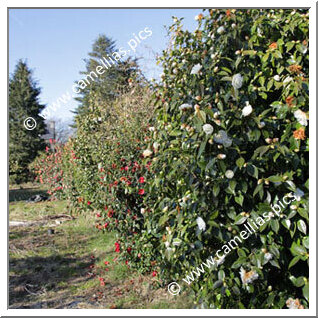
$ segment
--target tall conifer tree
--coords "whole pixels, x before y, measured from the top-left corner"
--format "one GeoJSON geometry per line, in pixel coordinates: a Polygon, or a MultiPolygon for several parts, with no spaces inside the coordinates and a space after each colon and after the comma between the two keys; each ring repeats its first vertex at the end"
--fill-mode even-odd
{"type": "Polygon", "coordinates": [[[99,35],[95,42],[93,43],[92,50],[89,54],[89,58],[84,60],[86,63],[86,70],[81,72],[80,73],[82,77],[77,83],[83,83],[86,78],[90,81],[84,88],[79,85],[80,92],[79,97],[74,98],[81,103],[77,109],[76,108],[75,114],[81,114],[87,112],[90,102],[90,94],[96,92],[103,100],[112,101],[128,88],[129,84],[128,80],[130,77],[134,77],[138,74],[137,60],[130,57],[128,57],[128,51],[123,50],[118,50],[113,40],[104,35],[99,35]],[[99,75],[96,71],[96,67],[103,66],[103,62],[108,68],[103,67],[104,73],[99,75]],[[93,71],[97,76],[92,73],[93,71]]]}
{"type": "MultiPolygon", "coordinates": [[[[43,110],[45,106],[39,103],[39,99],[40,89],[32,77],[32,72],[27,66],[26,62],[20,60],[17,65],[14,72],[9,80],[9,167],[10,181],[18,183],[28,180],[29,174],[28,166],[36,156],[39,151],[44,149],[45,145],[41,135],[45,133],[45,126],[44,119],[38,115],[43,110]],[[36,122],[36,127],[32,130],[26,129],[24,122],[27,117],[32,117],[36,122]]],[[[29,121],[30,125],[32,125],[32,121],[29,121]]]]}

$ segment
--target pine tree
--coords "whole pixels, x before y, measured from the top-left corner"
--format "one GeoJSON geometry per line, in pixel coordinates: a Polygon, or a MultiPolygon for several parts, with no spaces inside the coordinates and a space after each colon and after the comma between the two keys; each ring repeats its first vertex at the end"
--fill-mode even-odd
{"type": "MultiPolygon", "coordinates": [[[[90,83],[84,88],[79,89],[81,92],[79,97],[75,98],[80,104],[74,113],[77,115],[87,112],[90,103],[89,100],[90,93],[95,92],[104,100],[110,101],[115,99],[121,93],[126,91],[129,85],[128,79],[132,77],[138,76],[138,72],[137,59],[133,59],[130,57],[125,57],[127,52],[123,50],[117,50],[116,46],[114,41],[104,35],[100,35],[93,44],[92,51],[88,54],[89,58],[84,60],[86,63],[86,70],[79,73],[82,75],[81,81],[91,74],[91,75],[94,80],[90,80],[90,83]],[[96,72],[96,67],[102,66],[102,60],[107,67],[108,65],[105,58],[111,66],[102,74],[97,74],[97,77],[90,72],[96,72]],[[111,63],[113,59],[115,63],[111,63]]],[[[80,81],[77,81],[79,86],[80,81]]]]}
{"type": "Polygon", "coordinates": [[[45,106],[40,104],[38,99],[41,90],[33,79],[31,70],[28,68],[26,63],[20,60],[16,66],[15,70],[9,80],[9,168],[10,182],[20,183],[28,180],[30,176],[28,166],[36,156],[39,151],[44,149],[45,145],[41,135],[45,133],[45,126],[44,119],[38,115],[43,110],[45,106]],[[25,118],[32,117],[36,121],[36,126],[32,131],[25,128],[25,118]]]}

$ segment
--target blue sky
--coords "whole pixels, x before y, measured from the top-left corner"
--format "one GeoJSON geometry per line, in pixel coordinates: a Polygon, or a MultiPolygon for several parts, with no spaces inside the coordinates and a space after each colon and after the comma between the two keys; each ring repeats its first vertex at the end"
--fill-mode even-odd
{"type": "MultiPolygon", "coordinates": [[[[47,105],[55,101],[67,91],[71,91],[72,85],[81,78],[79,71],[84,70],[85,66],[83,59],[87,57],[92,48],[92,44],[99,34],[105,34],[115,40],[118,47],[128,47],[127,42],[133,38],[133,33],[137,33],[147,27],[152,30],[152,35],[146,39],[136,48],[136,52],[130,55],[143,58],[140,63],[142,69],[148,78],[157,76],[162,72],[155,62],[155,53],[160,53],[166,46],[168,41],[165,26],[171,25],[173,16],[184,17],[184,27],[193,31],[198,23],[193,18],[202,10],[198,9],[10,9],[9,14],[9,72],[12,73],[17,62],[21,58],[26,60],[42,90],[40,101],[47,105]]],[[[77,103],[73,100],[63,105],[51,115],[55,118],[69,119],[73,116],[70,110],[76,108],[77,103]]]]}

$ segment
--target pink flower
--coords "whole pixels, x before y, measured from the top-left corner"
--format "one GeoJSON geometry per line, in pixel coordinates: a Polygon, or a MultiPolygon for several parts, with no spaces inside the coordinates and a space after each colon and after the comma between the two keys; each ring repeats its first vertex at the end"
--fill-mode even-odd
{"type": "Polygon", "coordinates": [[[139,179],[139,183],[144,183],[145,182],[145,178],[144,177],[140,177],[139,179]]]}
{"type": "Polygon", "coordinates": [[[143,195],[145,193],[144,189],[139,189],[138,193],[139,195],[143,195]]]}

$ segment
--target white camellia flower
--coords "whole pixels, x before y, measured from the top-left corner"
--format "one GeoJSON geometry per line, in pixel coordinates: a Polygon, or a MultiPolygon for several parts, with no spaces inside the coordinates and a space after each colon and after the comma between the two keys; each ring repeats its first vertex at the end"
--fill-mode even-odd
{"type": "Polygon", "coordinates": [[[248,116],[252,113],[253,109],[251,105],[250,105],[248,101],[245,102],[246,106],[242,109],[242,114],[244,117],[248,116]]]}
{"type": "Polygon", "coordinates": [[[153,131],[152,132],[156,129],[153,127],[149,127],[149,131],[153,131]]]}
{"type": "Polygon", "coordinates": [[[243,267],[240,268],[240,273],[241,279],[243,283],[243,284],[247,284],[251,283],[255,280],[257,280],[259,276],[258,273],[252,270],[248,272],[247,273],[243,267]]]}
{"type": "Polygon", "coordinates": [[[213,138],[214,142],[221,144],[225,147],[230,147],[232,145],[232,141],[228,136],[225,130],[220,130],[218,134],[214,135],[213,138]]]}
{"type": "Polygon", "coordinates": [[[280,81],[280,76],[278,75],[276,75],[273,77],[275,81],[280,81]]]}
{"type": "Polygon", "coordinates": [[[212,53],[211,56],[212,59],[215,59],[217,57],[217,53],[212,53]]]}
{"type": "Polygon", "coordinates": [[[225,173],[226,178],[231,179],[234,177],[234,172],[231,170],[227,170],[225,173]]]}
{"type": "Polygon", "coordinates": [[[272,218],[276,215],[272,212],[269,212],[268,214],[270,218],[272,218]]]}
{"type": "Polygon", "coordinates": [[[198,74],[200,71],[202,67],[201,64],[198,64],[194,65],[192,69],[190,74],[198,74]]]}
{"type": "Polygon", "coordinates": [[[199,230],[201,231],[205,231],[206,227],[206,223],[204,221],[201,217],[198,217],[196,220],[198,227],[199,230]]]}
{"type": "Polygon", "coordinates": [[[234,23],[230,26],[234,29],[236,26],[236,24],[234,23]]]}
{"type": "Polygon", "coordinates": [[[286,302],[286,307],[287,305],[288,309],[304,309],[304,307],[300,302],[298,298],[294,299],[290,297],[291,298],[288,298],[286,302]]]}
{"type": "Polygon", "coordinates": [[[266,261],[268,261],[272,259],[273,257],[274,256],[270,253],[268,252],[264,254],[264,257],[266,261]]]}
{"type": "Polygon", "coordinates": [[[306,113],[302,111],[299,108],[298,110],[294,112],[294,115],[297,120],[301,125],[306,126],[307,126],[307,117],[306,113]]]}
{"type": "Polygon", "coordinates": [[[217,158],[222,160],[226,158],[226,155],[224,154],[219,154],[218,153],[217,158]]]}
{"type": "Polygon", "coordinates": [[[218,266],[224,263],[225,259],[226,256],[224,254],[222,257],[216,260],[216,265],[218,266]]]}
{"type": "Polygon", "coordinates": [[[158,142],[154,142],[153,144],[153,148],[156,154],[157,150],[158,152],[159,147],[159,143],[158,142]]]}
{"type": "Polygon", "coordinates": [[[217,29],[217,33],[219,34],[223,34],[225,32],[225,28],[222,26],[221,26],[217,29]]]}
{"type": "Polygon", "coordinates": [[[208,135],[212,134],[214,129],[213,130],[213,126],[209,124],[206,124],[202,126],[204,132],[208,135]]]}
{"type": "Polygon", "coordinates": [[[182,104],[179,108],[179,110],[183,110],[192,109],[192,105],[188,104],[182,104]]]}
{"type": "Polygon", "coordinates": [[[143,214],[145,213],[145,209],[143,208],[141,208],[140,213],[143,214]]]}
{"type": "Polygon", "coordinates": [[[145,158],[151,156],[152,155],[152,151],[148,149],[144,151],[143,154],[143,155],[145,158]]]}
{"type": "Polygon", "coordinates": [[[236,89],[238,89],[242,87],[243,81],[243,77],[239,74],[235,74],[232,78],[232,86],[236,89]]]}
{"type": "Polygon", "coordinates": [[[265,122],[263,121],[261,121],[258,127],[261,129],[264,127],[265,127],[265,122]]]}
{"type": "Polygon", "coordinates": [[[300,201],[302,199],[300,198],[304,196],[304,192],[298,188],[296,188],[296,190],[294,194],[294,196],[296,200],[296,201],[300,201]]]}
{"type": "Polygon", "coordinates": [[[293,81],[292,77],[288,76],[287,76],[283,82],[285,84],[287,84],[291,82],[292,81],[293,81]]]}

